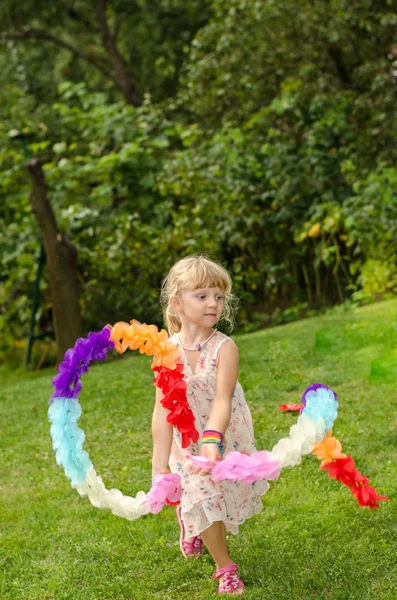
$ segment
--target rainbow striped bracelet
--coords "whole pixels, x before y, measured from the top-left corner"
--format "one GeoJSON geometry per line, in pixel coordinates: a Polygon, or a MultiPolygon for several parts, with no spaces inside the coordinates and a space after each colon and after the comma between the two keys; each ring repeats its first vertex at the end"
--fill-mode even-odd
{"type": "Polygon", "coordinates": [[[214,430],[205,430],[202,435],[201,443],[203,444],[208,443],[214,443],[218,445],[222,455],[224,451],[224,436],[221,432],[214,430]]]}

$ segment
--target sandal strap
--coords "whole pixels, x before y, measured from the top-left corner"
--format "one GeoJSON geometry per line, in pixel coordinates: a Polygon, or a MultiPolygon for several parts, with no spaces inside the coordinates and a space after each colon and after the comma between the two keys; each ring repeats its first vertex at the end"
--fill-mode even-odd
{"type": "Polygon", "coordinates": [[[182,545],[185,552],[189,554],[189,553],[193,553],[202,551],[203,547],[203,542],[200,536],[195,536],[191,542],[185,540],[182,540],[182,545]]]}
{"type": "Polygon", "coordinates": [[[180,540],[180,547],[182,552],[185,557],[190,554],[195,554],[193,555],[200,556],[203,552],[203,542],[202,537],[198,535],[193,538],[192,541],[187,541],[185,538],[186,533],[184,523],[182,517],[182,510],[180,505],[176,508],[176,512],[181,531],[180,540]]]}
{"type": "Polygon", "coordinates": [[[193,541],[194,544],[197,549],[201,549],[202,550],[204,546],[203,540],[202,540],[201,536],[196,536],[193,541]]]}
{"type": "Polygon", "coordinates": [[[213,573],[212,578],[216,579],[228,572],[232,572],[238,570],[238,569],[237,565],[233,563],[233,564],[226,566],[220,569],[214,574],[213,573]]]}
{"type": "Polygon", "coordinates": [[[218,589],[218,594],[222,594],[235,595],[235,592],[239,590],[244,590],[245,586],[241,579],[239,577],[238,571],[231,572],[229,571],[222,577],[221,582],[218,589]]]}

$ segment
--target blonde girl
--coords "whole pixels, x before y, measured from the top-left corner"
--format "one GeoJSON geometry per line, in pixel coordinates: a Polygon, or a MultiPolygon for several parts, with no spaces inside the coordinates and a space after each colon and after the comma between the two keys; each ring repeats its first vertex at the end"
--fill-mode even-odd
{"type": "Polygon", "coordinates": [[[269,488],[265,480],[249,486],[238,483],[215,482],[207,471],[193,465],[188,455],[202,455],[213,461],[220,459],[224,452],[237,451],[251,454],[255,449],[252,418],[240,384],[237,380],[239,359],[237,346],[231,338],[215,329],[216,324],[222,319],[233,325],[233,304],[232,283],[228,272],[220,265],[204,256],[187,256],[174,265],[163,283],[161,296],[164,312],[164,319],[172,341],[178,346],[187,385],[187,398],[195,419],[195,426],[200,435],[199,441],[182,450],[181,433],[165,420],[169,411],[161,406],[162,390],[156,389],[156,402],[152,420],[153,450],[152,466],[154,475],[171,471],[180,475],[183,492],[177,515],[181,530],[180,545],[183,556],[190,558],[202,555],[203,542],[215,561],[216,571],[212,578],[219,579],[218,592],[229,595],[241,595],[244,591],[244,584],[240,578],[238,568],[229,555],[226,542],[226,532],[237,534],[240,526],[246,519],[260,512],[263,506],[260,497],[269,488]]]}

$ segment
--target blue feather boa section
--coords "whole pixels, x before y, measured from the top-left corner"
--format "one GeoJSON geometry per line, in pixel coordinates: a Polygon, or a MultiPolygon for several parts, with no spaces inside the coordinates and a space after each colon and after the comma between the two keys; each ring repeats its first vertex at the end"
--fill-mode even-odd
{"type": "Polygon", "coordinates": [[[324,384],[318,383],[307,388],[302,396],[302,400],[304,407],[301,412],[311,418],[315,423],[321,418],[324,420],[326,432],[332,428],[338,413],[338,398],[336,393],[330,388],[324,384]]]}
{"type": "Polygon", "coordinates": [[[76,485],[85,481],[87,472],[93,468],[91,461],[87,452],[82,449],[85,437],[83,430],[78,427],[77,422],[81,414],[82,410],[79,403],[76,399],[60,397],[54,399],[49,408],[48,415],[51,425],[51,433],[53,449],[56,453],[56,461],[58,465],[63,466],[66,475],[71,481],[72,485],[76,485]]]}

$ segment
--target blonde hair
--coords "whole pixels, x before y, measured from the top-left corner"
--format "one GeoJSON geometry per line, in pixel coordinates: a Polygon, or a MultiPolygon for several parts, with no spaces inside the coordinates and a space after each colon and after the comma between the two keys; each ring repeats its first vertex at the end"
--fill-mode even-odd
{"type": "Polygon", "coordinates": [[[234,324],[234,314],[237,303],[237,299],[232,292],[232,281],[230,276],[226,269],[219,264],[204,255],[191,255],[182,259],[175,263],[162,283],[160,300],[163,308],[163,315],[165,324],[170,335],[180,332],[181,326],[181,322],[175,310],[174,311],[169,302],[171,296],[177,296],[186,291],[209,287],[219,287],[225,295],[224,302],[224,308],[221,320],[225,320],[229,325],[231,330],[234,324]]]}

